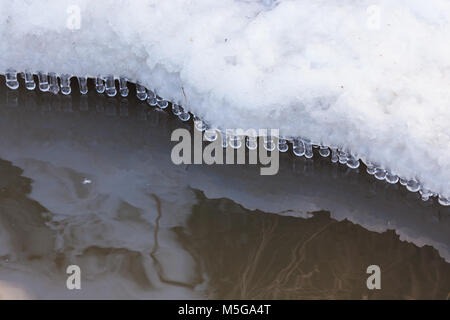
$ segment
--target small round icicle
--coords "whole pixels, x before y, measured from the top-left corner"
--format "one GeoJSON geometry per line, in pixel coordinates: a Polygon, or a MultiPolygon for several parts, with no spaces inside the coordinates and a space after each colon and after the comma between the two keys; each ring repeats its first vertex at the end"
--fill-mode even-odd
{"type": "Polygon", "coordinates": [[[351,154],[348,154],[347,159],[347,160],[346,164],[349,168],[354,169],[358,168],[360,165],[359,159],[351,154]]]}
{"type": "Polygon", "coordinates": [[[138,81],[136,84],[136,95],[139,100],[143,101],[147,99],[147,91],[145,87],[138,81]]]}
{"type": "Polygon", "coordinates": [[[150,97],[147,99],[147,103],[151,106],[154,107],[158,105],[157,102],[156,98],[152,97],[150,97]]]}
{"type": "Polygon", "coordinates": [[[246,145],[249,150],[256,150],[257,148],[257,137],[254,135],[248,135],[246,139],[246,145]]]}
{"type": "Polygon", "coordinates": [[[281,136],[278,140],[278,150],[281,152],[287,152],[289,148],[288,145],[287,140],[285,138],[281,138],[281,136]]]}
{"type": "Polygon", "coordinates": [[[320,156],[324,157],[328,157],[330,154],[330,149],[328,147],[324,146],[320,146],[319,148],[319,152],[320,156]]]}
{"type": "Polygon", "coordinates": [[[107,96],[112,97],[116,96],[117,92],[116,86],[115,79],[113,75],[109,75],[105,77],[106,86],[105,84],[105,91],[107,95],[107,96]]]}
{"type": "Polygon", "coordinates": [[[157,103],[158,107],[161,107],[159,108],[164,109],[168,107],[168,101],[164,100],[165,99],[159,98],[157,96],[157,103]]]}
{"type": "Polygon", "coordinates": [[[241,136],[233,134],[230,134],[229,137],[229,142],[230,146],[234,149],[239,149],[242,145],[241,136]]]}
{"type": "Polygon", "coordinates": [[[225,131],[221,131],[220,133],[222,138],[222,147],[225,148],[228,146],[228,137],[226,132],[225,131]]]}
{"type": "Polygon", "coordinates": [[[313,158],[313,153],[312,144],[309,142],[304,142],[305,150],[305,157],[309,159],[313,158]]]}
{"type": "Polygon", "coordinates": [[[293,152],[295,155],[300,157],[305,155],[305,145],[303,141],[299,139],[295,139],[293,143],[293,152]]]}
{"type": "Polygon", "coordinates": [[[275,142],[273,137],[269,135],[267,135],[263,137],[264,145],[264,149],[268,151],[274,151],[276,147],[275,142]]]}
{"type": "Polygon", "coordinates": [[[150,106],[154,107],[157,106],[157,100],[156,95],[153,91],[149,90],[147,90],[147,102],[150,106]]]}
{"type": "Polygon", "coordinates": [[[366,172],[370,175],[374,175],[376,173],[377,167],[374,165],[370,163],[367,163],[366,168],[366,172]]]}
{"type": "Polygon", "coordinates": [[[419,189],[420,196],[421,194],[421,199],[424,201],[428,201],[433,194],[432,192],[426,189],[421,189],[420,191],[419,189]]]}
{"type": "Polygon", "coordinates": [[[15,90],[19,88],[19,82],[17,78],[17,74],[16,70],[12,69],[8,69],[6,72],[5,76],[6,80],[6,86],[10,89],[15,90]]]}
{"type": "Polygon", "coordinates": [[[339,163],[344,164],[346,164],[348,159],[348,155],[347,153],[343,151],[339,151],[338,153],[339,159],[339,163]]]}
{"type": "Polygon", "coordinates": [[[173,105],[172,103],[172,110],[173,114],[177,116],[183,112],[182,107],[179,105],[174,103],[173,105]]]}
{"type": "Polygon", "coordinates": [[[147,97],[150,98],[155,98],[156,100],[157,96],[154,91],[147,89],[147,97]]]}
{"type": "Polygon", "coordinates": [[[209,128],[211,129],[205,129],[204,137],[207,141],[212,142],[216,141],[218,137],[218,133],[216,129],[209,128]]]}
{"type": "Polygon", "coordinates": [[[199,118],[195,116],[193,117],[194,125],[195,129],[201,132],[205,131],[207,129],[207,125],[199,118]]]}
{"type": "Polygon", "coordinates": [[[78,81],[80,93],[83,95],[86,95],[88,93],[87,78],[88,77],[78,77],[78,81]]]}
{"type": "Polygon", "coordinates": [[[45,92],[49,91],[49,85],[48,76],[46,73],[42,72],[38,72],[38,83],[39,89],[41,92],[45,92]]]}
{"type": "Polygon", "coordinates": [[[36,88],[36,84],[32,73],[30,71],[26,70],[24,73],[24,77],[25,85],[26,89],[31,91],[35,89],[36,88]]]}
{"type": "Polygon", "coordinates": [[[386,182],[390,183],[391,184],[396,184],[399,180],[398,176],[394,174],[389,171],[386,171],[386,176],[385,178],[386,182]]]}
{"type": "Polygon", "coordinates": [[[184,110],[183,108],[183,112],[178,115],[178,117],[181,121],[185,122],[189,120],[190,118],[191,117],[189,112],[184,111],[184,110]]]}
{"type": "Polygon", "coordinates": [[[439,205],[440,204],[444,206],[450,206],[450,198],[445,197],[441,195],[439,195],[438,198],[439,205]]]}
{"type": "Polygon", "coordinates": [[[128,82],[126,78],[124,77],[120,77],[119,80],[119,92],[122,97],[127,97],[129,93],[128,84],[128,82]]]}
{"type": "Polygon", "coordinates": [[[331,148],[331,162],[333,163],[337,163],[339,160],[338,152],[337,148],[331,148]]]}
{"type": "Polygon", "coordinates": [[[420,190],[421,188],[420,184],[417,180],[413,179],[412,179],[407,182],[406,187],[409,191],[414,192],[416,192],[420,190]]]}
{"type": "Polygon", "coordinates": [[[58,81],[56,73],[52,72],[48,74],[49,84],[49,91],[54,94],[56,94],[59,92],[60,88],[59,89],[58,81]]]}
{"type": "Polygon", "coordinates": [[[374,177],[378,180],[385,180],[386,176],[386,170],[385,170],[381,168],[376,168],[375,170],[374,177]]]}
{"type": "Polygon", "coordinates": [[[102,77],[98,76],[95,80],[95,87],[97,92],[101,94],[105,92],[105,86],[104,79],[102,77]]]}
{"type": "Polygon", "coordinates": [[[60,76],[61,88],[61,93],[65,95],[69,95],[71,92],[71,82],[70,84],[71,78],[72,76],[68,74],[63,74],[60,76]]]}

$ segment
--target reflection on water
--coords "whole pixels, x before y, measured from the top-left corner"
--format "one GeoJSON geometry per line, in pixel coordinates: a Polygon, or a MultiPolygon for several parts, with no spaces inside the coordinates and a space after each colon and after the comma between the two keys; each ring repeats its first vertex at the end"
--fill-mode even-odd
{"type": "Polygon", "coordinates": [[[155,224],[147,220],[152,213],[160,210],[159,199],[155,196],[155,201],[147,213],[125,202],[118,203],[110,212],[87,213],[81,212],[68,215],[50,212],[37,202],[28,198],[31,180],[20,175],[23,171],[2,160],[0,166],[2,181],[0,199],[0,298],[172,298],[191,298],[196,296],[190,270],[193,269],[192,260],[180,247],[172,231],[166,229],[158,230],[160,216],[156,216],[155,224]],[[80,265],[83,275],[82,290],[78,292],[66,290],[66,267],[72,264],[80,265]],[[178,266],[169,266],[176,262],[178,266]],[[164,280],[167,276],[173,280],[164,280]]]}
{"type": "Polygon", "coordinates": [[[335,221],[325,212],[317,212],[309,219],[286,217],[247,210],[227,199],[209,200],[203,199],[195,206],[185,228],[176,229],[181,241],[193,256],[197,257],[201,271],[208,275],[209,293],[217,298],[268,299],[365,299],[369,298],[394,299],[428,298],[439,299],[449,297],[450,267],[431,247],[418,248],[412,244],[400,241],[394,232],[375,233],[346,221],[335,221]],[[367,290],[366,283],[367,275],[362,267],[371,265],[375,261],[383,271],[383,285],[380,291],[367,290]]]}
{"type": "Polygon", "coordinates": [[[0,205],[0,298],[206,298],[412,298],[448,298],[450,291],[450,215],[448,209],[430,202],[424,203],[398,186],[391,186],[374,181],[364,173],[332,165],[323,159],[312,161],[282,155],[280,173],[275,176],[259,176],[258,166],[174,166],[170,160],[170,132],[175,128],[188,125],[176,121],[168,113],[148,109],[147,105],[132,98],[107,98],[92,92],[84,98],[75,93],[69,97],[31,92],[6,90],[0,80],[0,159],[0,205]],[[372,292],[366,288],[366,267],[372,264],[380,265],[382,272],[382,290],[372,292]],[[82,272],[82,290],[67,291],[65,268],[71,264],[80,265],[82,272]]]}

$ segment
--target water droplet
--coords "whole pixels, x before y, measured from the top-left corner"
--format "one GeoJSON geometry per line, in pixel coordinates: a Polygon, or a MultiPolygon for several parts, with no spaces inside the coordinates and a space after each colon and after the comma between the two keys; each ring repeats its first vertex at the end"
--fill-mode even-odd
{"type": "Polygon", "coordinates": [[[172,104],[172,111],[174,115],[178,115],[182,113],[183,111],[182,107],[180,105],[176,104],[172,104]]]}
{"type": "Polygon", "coordinates": [[[416,192],[420,190],[420,183],[417,181],[413,179],[408,181],[406,187],[409,191],[414,192],[416,192]]]}
{"type": "Polygon", "coordinates": [[[385,180],[389,183],[392,184],[396,184],[399,180],[398,176],[394,174],[390,173],[392,172],[387,171],[386,174],[385,180]]]}
{"type": "Polygon", "coordinates": [[[208,141],[213,142],[217,140],[218,136],[218,133],[216,129],[207,129],[206,131],[205,129],[204,138],[208,141]]]}
{"type": "Polygon", "coordinates": [[[447,198],[441,195],[439,195],[438,200],[439,203],[444,206],[450,206],[450,198],[447,198]]]}
{"type": "Polygon", "coordinates": [[[58,81],[56,73],[52,72],[48,74],[49,84],[49,91],[54,94],[56,94],[59,92],[59,88],[58,81]]]}
{"type": "Polygon", "coordinates": [[[47,74],[42,72],[38,72],[38,79],[39,87],[40,91],[45,92],[49,91],[48,75],[47,74]]]}
{"type": "Polygon", "coordinates": [[[304,142],[305,150],[305,157],[309,159],[311,159],[313,157],[313,153],[312,144],[308,142],[304,142]]]}
{"type": "Polygon", "coordinates": [[[268,151],[274,151],[276,147],[276,145],[273,137],[271,136],[264,136],[264,140],[263,138],[264,144],[264,149],[268,151]]]}
{"type": "Polygon", "coordinates": [[[78,77],[79,89],[81,94],[84,95],[88,93],[87,78],[88,77],[78,77]]]}
{"type": "Polygon", "coordinates": [[[69,95],[71,92],[71,85],[70,83],[71,79],[71,75],[67,74],[64,74],[60,76],[61,86],[61,93],[65,95],[69,95]]]}
{"type": "Polygon", "coordinates": [[[95,82],[96,91],[101,94],[105,92],[105,84],[103,78],[100,77],[96,77],[95,82]]]}
{"type": "Polygon", "coordinates": [[[239,149],[242,145],[241,137],[237,135],[230,135],[229,138],[229,143],[231,147],[235,149],[239,149]]]}
{"type": "Polygon", "coordinates": [[[136,85],[136,95],[139,100],[143,101],[147,99],[147,93],[146,89],[141,83],[137,82],[136,85]]]}
{"type": "Polygon", "coordinates": [[[303,141],[299,139],[295,139],[293,143],[293,153],[297,156],[301,156],[305,155],[305,145],[303,141]]]}
{"type": "Polygon", "coordinates": [[[433,194],[433,193],[426,189],[421,189],[419,192],[421,196],[421,198],[424,202],[425,201],[429,200],[430,196],[434,195],[433,194]]]}
{"type": "Polygon", "coordinates": [[[106,94],[110,97],[114,97],[117,93],[116,85],[115,83],[115,79],[113,75],[109,75],[105,77],[105,82],[106,82],[105,86],[105,90],[106,94]]]}
{"type": "Polygon", "coordinates": [[[168,107],[168,102],[166,100],[157,98],[157,105],[162,109],[164,109],[168,107]]]}
{"type": "Polygon", "coordinates": [[[189,120],[190,118],[190,114],[187,112],[182,112],[182,113],[178,115],[178,117],[180,120],[185,122],[189,120]]]}
{"type": "Polygon", "coordinates": [[[278,150],[281,152],[287,152],[289,148],[287,142],[287,140],[283,138],[279,138],[278,143],[278,150]]]}
{"type": "Polygon", "coordinates": [[[119,80],[119,91],[121,96],[123,97],[127,97],[129,93],[128,85],[127,80],[125,77],[120,77],[119,80]]]}
{"type": "Polygon", "coordinates": [[[339,163],[344,164],[346,164],[347,163],[348,157],[347,153],[343,151],[339,151],[338,154],[339,159],[339,163]]]}
{"type": "Polygon", "coordinates": [[[17,77],[17,72],[13,69],[8,69],[6,72],[5,76],[6,80],[6,86],[11,89],[14,90],[19,88],[19,83],[17,77]]]}
{"type": "Polygon", "coordinates": [[[385,170],[381,168],[376,168],[374,175],[377,180],[385,180],[386,176],[386,170],[385,170]]]}
{"type": "Polygon", "coordinates": [[[257,149],[257,138],[254,136],[248,136],[246,140],[246,145],[249,150],[253,150],[257,149]]]}
{"type": "Polygon", "coordinates": [[[339,161],[338,152],[336,148],[331,148],[331,159],[332,163],[337,163],[339,161]]]}
{"type": "Polygon", "coordinates": [[[35,89],[36,88],[36,84],[34,80],[33,74],[31,72],[27,71],[25,71],[24,75],[25,85],[26,89],[30,90],[30,91],[35,89]]]}
{"type": "Polygon", "coordinates": [[[195,115],[193,118],[195,128],[199,131],[201,131],[201,132],[206,130],[207,129],[207,125],[197,117],[195,115]]]}
{"type": "Polygon", "coordinates": [[[360,163],[358,159],[354,156],[350,154],[347,157],[347,162],[346,164],[349,168],[354,169],[358,168],[360,165],[360,163]]]}
{"type": "Polygon", "coordinates": [[[151,106],[153,107],[158,105],[158,101],[157,101],[156,97],[150,96],[147,99],[147,103],[151,106]]]}
{"type": "Polygon", "coordinates": [[[331,153],[329,148],[324,146],[320,146],[319,150],[319,154],[323,157],[328,157],[330,154],[331,153]]]}
{"type": "Polygon", "coordinates": [[[367,169],[366,170],[368,174],[373,175],[375,174],[377,168],[375,167],[377,166],[369,165],[371,164],[367,165],[367,169]]]}

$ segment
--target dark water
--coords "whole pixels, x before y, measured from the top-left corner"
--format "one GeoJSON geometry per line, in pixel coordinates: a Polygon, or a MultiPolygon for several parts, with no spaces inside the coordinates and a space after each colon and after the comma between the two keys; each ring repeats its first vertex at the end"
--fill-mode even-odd
{"type": "Polygon", "coordinates": [[[450,211],[430,201],[425,203],[401,187],[378,182],[360,170],[351,170],[319,158],[308,160],[282,153],[280,172],[275,176],[259,176],[259,166],[241,165],[173,165],[170,159],[171,146],[170,135],[175,128],[192,126],[175,120],[172,114],[149,109],[147,105],[132,98],[106,98],[91,91],[88,97],[81,97],[75,93],[69,98],[36,92],[10,91],[0,82],[0,298],[129,298],[158,299],[165,298],[336,299],[447,299],[450,293],[450,211]],[[67,290],[67,265],[79,265],[82,271],[81,290],[67,290]],[[368,290],[366,267],[374,264],[381,268],[381,290],[368,290]]]}

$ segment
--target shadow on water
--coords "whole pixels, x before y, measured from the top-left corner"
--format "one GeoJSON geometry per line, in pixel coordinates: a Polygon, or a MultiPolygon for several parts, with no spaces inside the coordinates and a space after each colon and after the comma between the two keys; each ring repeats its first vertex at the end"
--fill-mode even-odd
{"type": "Polygon", "coordinates": [[[54,96],[47,93],[7,90],[0,79],[0,158],[5,159],[0,162],[0,297],[50,298],[199,298],[203,297],[232,298],[292,298],[297,299],[320,298],[389,298],[448,298],[450,291],[450,232],[450,211],[432,201],[423,202],[400,186],[381,183],[366,174],[363,169],[351,170],[317,157],[312,161],[282,153],[280,171],[276,176],[259,176],[259,166],[243,165],[174,165],[171,161],[171,131],[182,126],[192,131],[192,123],[182,123],[166,112],[153,109],[134,98],[108,98],[91,90],[87,96],[79,96],[75,85],[71,96],[54,96]],[[83,288],[79,293],[65,289],[65,267],[70,264],[78,264],[84,272],[83,288]],[[380,265],[382,272],[382,290],[371,291],[366,288],[366,267],[372,264],[380,265]]]}

